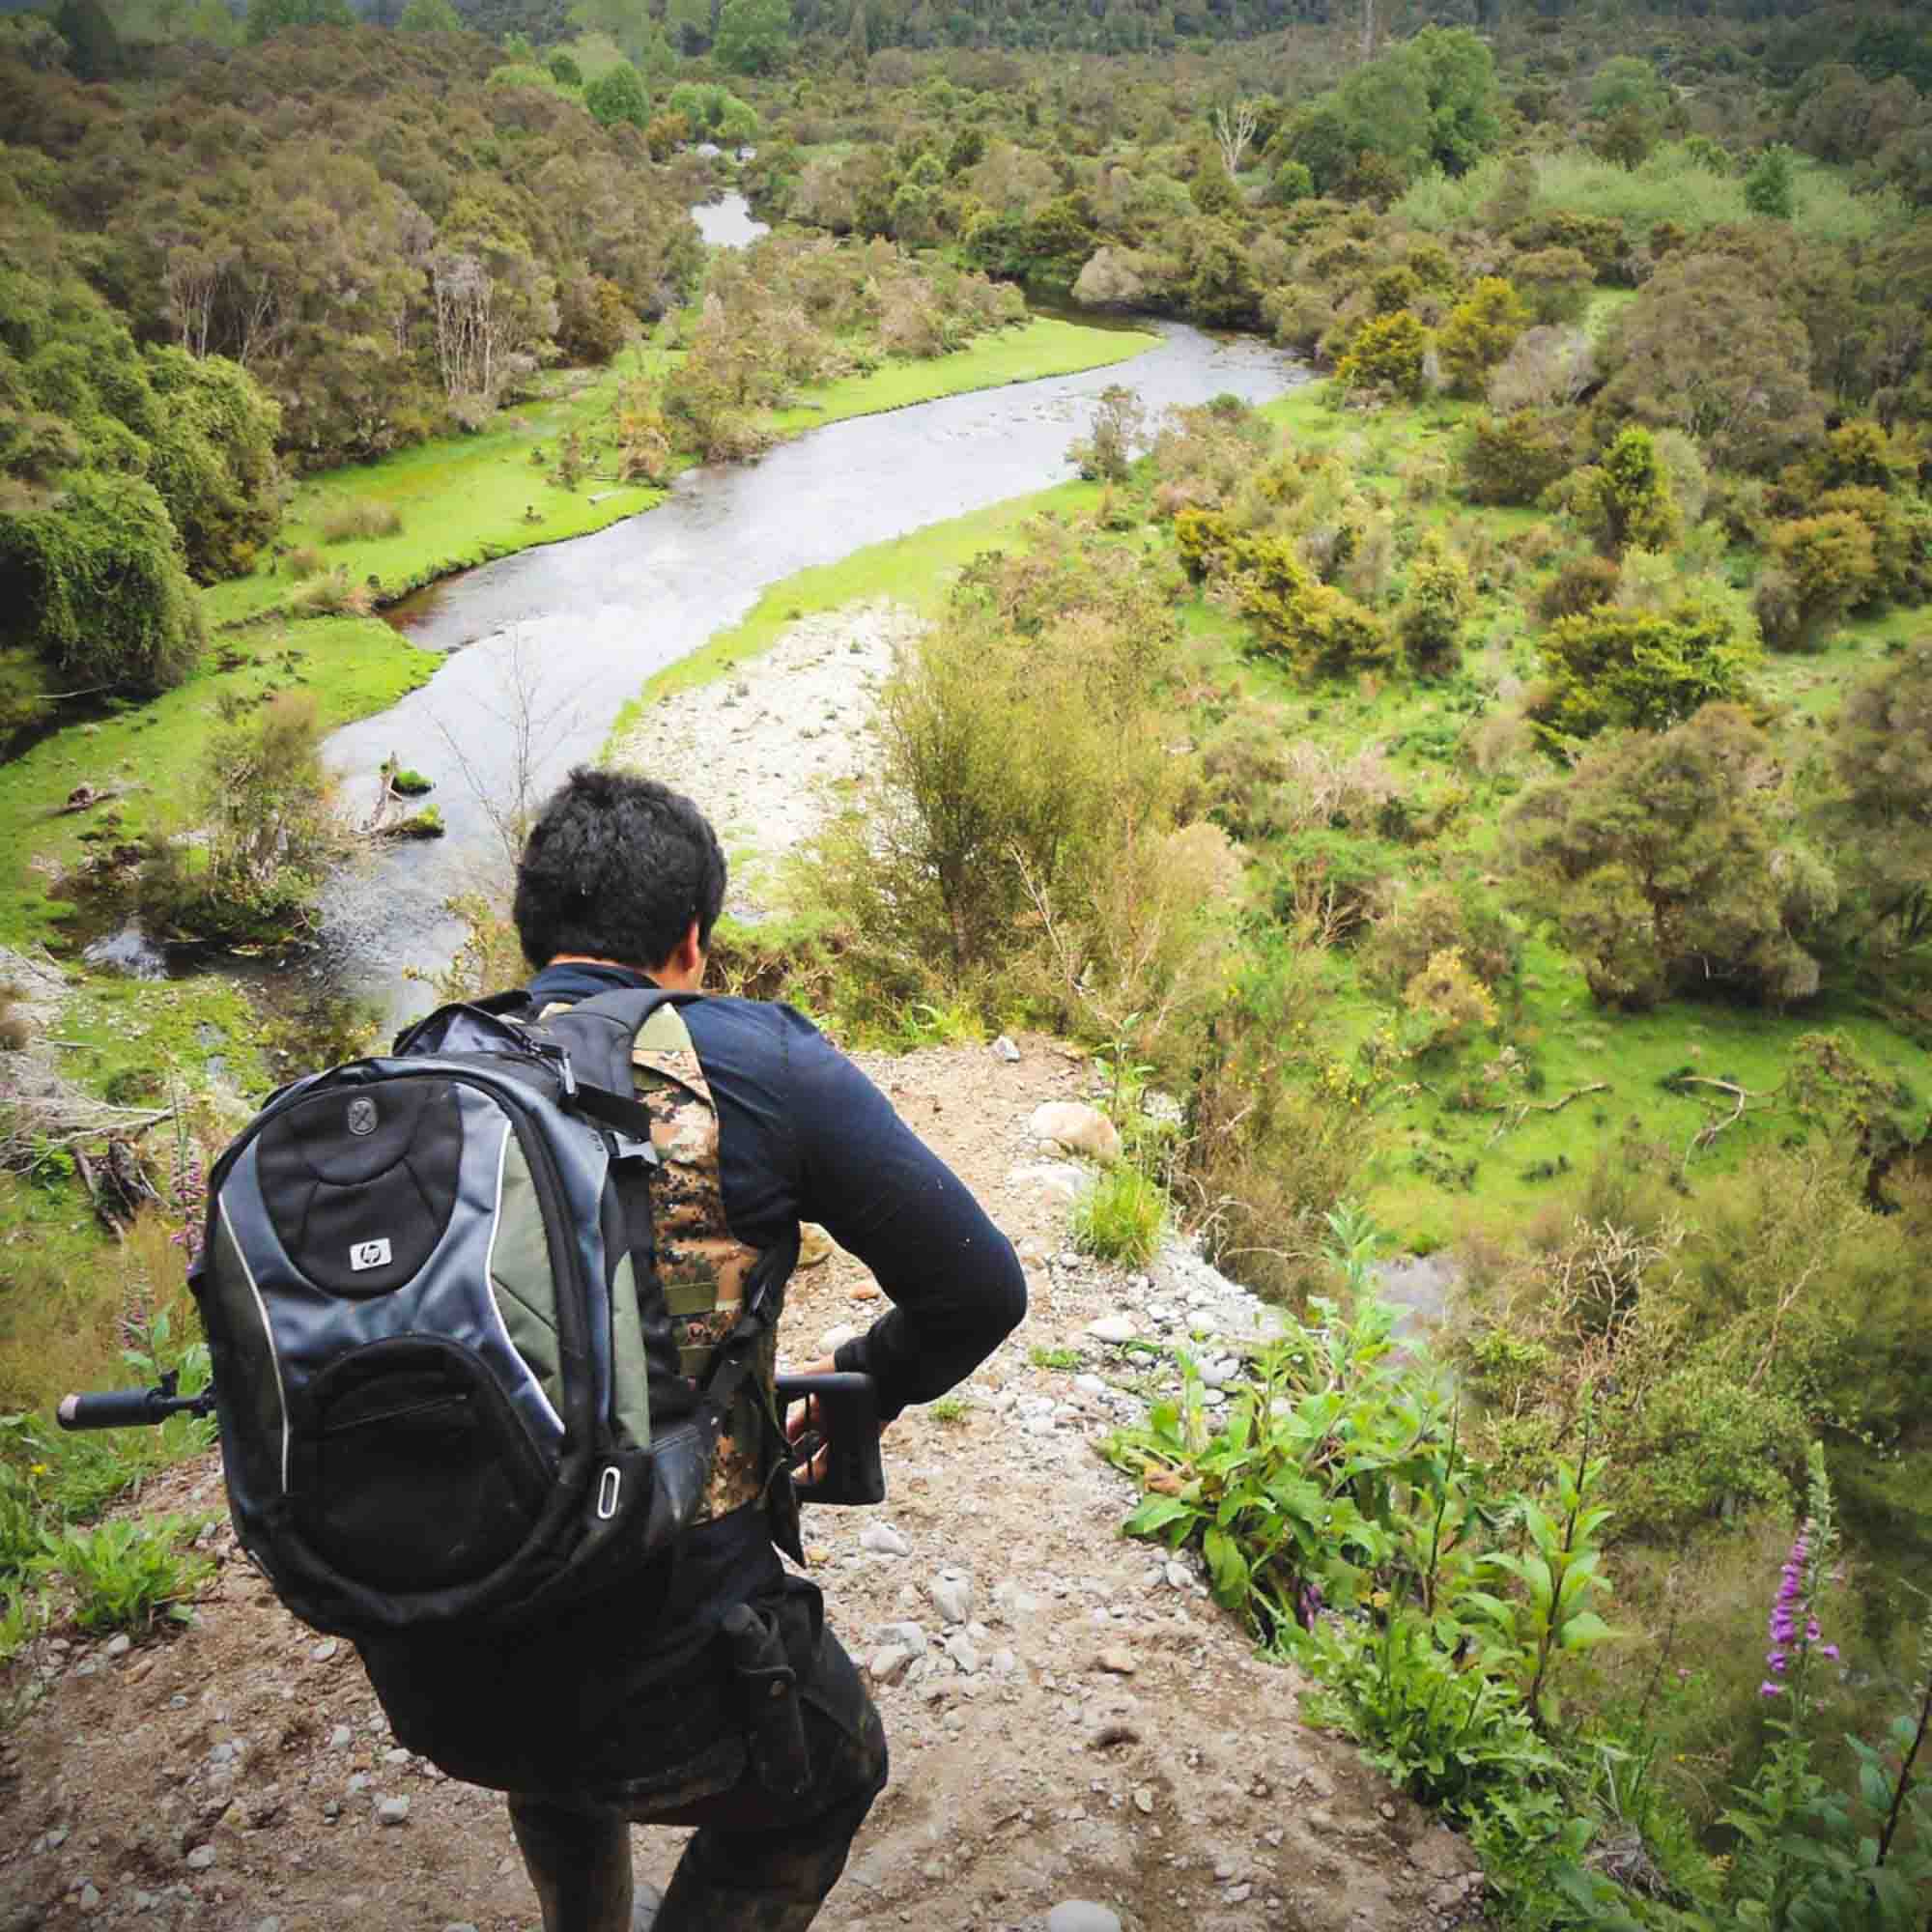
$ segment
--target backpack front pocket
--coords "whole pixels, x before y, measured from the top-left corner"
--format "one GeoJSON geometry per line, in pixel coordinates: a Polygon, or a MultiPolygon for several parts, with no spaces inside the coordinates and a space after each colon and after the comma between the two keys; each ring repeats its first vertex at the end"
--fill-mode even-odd
{"type": "Polygon", "coordinates": [[[520,1552],[537,1525],[554,1480],[494,1376],[467,1349],[440,1338],[411,1336],[374,1343],[336,1361],[307,1389],[308,1424],[297,1434],[303,1445],[290,1498],[299,1532],[322,1560],[363,1586],[413,1595],[475,1582],[520,1552]]]}

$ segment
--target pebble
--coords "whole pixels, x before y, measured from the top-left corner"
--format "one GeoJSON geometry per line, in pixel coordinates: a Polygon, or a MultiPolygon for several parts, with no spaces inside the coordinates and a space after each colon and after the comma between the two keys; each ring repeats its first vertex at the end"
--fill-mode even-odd
{"type": "Polygon", "coordinates": [[[1098,1652],[1095,1662],[1099,1668],[1110,1673],[1121,1675],[1135,1675],[1137,1665],[1132,1654],[1122,1646],[1109,1646],[1098,1652]]]}
{"type": "Polygon", "coordinates": [[[331,1661],[338,1653],[340,1646],[337,1639],[330,1637],[323,1640],[312,1647],[309,1654],[313,1662],[324,1662],[331,1661]]]}
{"type": "Polygon", "coordinates": [[[994,1651],[990,1660],[990,1668],[995,1676],[1003,1678],[1011,1676],[1018,1669],[1016,1654],[1007,1647],[994,1651]]]}
{"type": "Polygon", "coordinates": [[[1185,1565],[1176,1559],[1165,1563],[1163,1574],[1166,1583],[1171,1587],[1178,1589],[1188,1588],[1192,1580],[1191,1575],[1185,1565]]]}
{"type": "Polygon", "coordinates": [[[354,1736],[352,1728],[346,1724],[337,1724],[331,1731],[328,1742],[330,1748],[339,1749],[353,1746],[354,1736]]]}
{"type": "Polygon", "coordinates": [[[956,1633],[946,1640],[945,1651],[962,1672],[971,1675],[979,1670],[980,1661],[977,1650],[969,1638],[962,1633],[956,1633]]]}
{"type": "Polygon", "coordinates": [[[927,1650],[927,1638],[921,1625],[911,1621],[900,1621],[882,1626],[879,1633],[880,1641],[904,1647],[913,1657],[923,1656],[927,1650]]]}
{"type": "Polygon", "coordinates": [[[1075,1377],[1073,1386],[1083,1393],[1096,1397],[1107,1394],[1107,1385],[1099,1377],[1090,1374],[1083,1374],[1075,1377]]]}
{"type": "Polygon", "coordinates": [[[992,1044],[991,1050],[996,1057],[1005,1062],[1011,1064],[1019,1062],[1022,1056],[1019,1048],[1009,1037],[1002,1035],[996,1038],[992,1044]]]}
{"type": "Polygon", "coordinates": [[[406,1795],[383,1798],[376,1806],[376,1817],[379,1825],[389,1827],[401,1826],[410,1816],[411,1801],[406,1795]]]}
{"type": "Polygon", "coordinates": [[[115,1635],[105,1646],[104,1655],[111,1659],[126,1655],[131,1648],[131,1638],[125,1634],[115,1635]]]}
{"type": "Polygon", "coordinates": [[[1154,1795],[1151,1788],[1146,1786],[1136,1787],[1133,1793],[1133,1802],[1137,1810],[1146,1815],[1151,1815],[1154,1809],[1154,1795]]]}
{"type": "Polygon", "coordinates": [[[888,1644],[875,1651],[868,1662],[868,1673],[875,1682],[882,1684],[894,1683],[903,1676],[913,1661],[913,1653],[902,1644],[888,1644]]]}
{"type": "Polygon", "coordinates": [[[207,1870],[214,1864],[216,1858],[216,1852],[213,1846],[205,1844],[195,1848],[186,1855],[185,1862],[188,1868],[194,1870],[207,1870]]]}
{"type": "Polygon", "coordinates": [[[907,1540],[888,1522],[874,1522],[867,1525],[860,1535],[861,1548],[877,1553],[897,1556],[909,1555],[911,1547],[907,1540]]]}
{"type": "Polygon", "coordinates": [[[941,1573],[928,1586],[928,1594],[943,1622],[950,1625],[963,1624],[970,1620],[973,1604],[973,1586],[970,1578],[955,1570],[941,1573]]]}
{"type": "Polygon", "coordinates": [[[99,1909],[101,1902],[101,1894],[91,1881],[82,1886],[76,1902],[81,1912],[90,1914],[99,1909]]]}
{"type": "Polygon", "coordinates": [[[1112,1344],[1124,1344],[1137,1338],[1138,1331],[1130,1317],[1116,1314],[1099,1318],[1088,1323],[1085,1332],[1096,1340],[1112,1344]]]}
{"type": "Polygon", "coordinates": [[[1056,1905],[1047,1916],[1047,1932],[1122,1932],[1122,1923],[1118,1916],[1110,1909],[1094,1902],[1083,1900],[1067,1900],[1056,1905]]]}

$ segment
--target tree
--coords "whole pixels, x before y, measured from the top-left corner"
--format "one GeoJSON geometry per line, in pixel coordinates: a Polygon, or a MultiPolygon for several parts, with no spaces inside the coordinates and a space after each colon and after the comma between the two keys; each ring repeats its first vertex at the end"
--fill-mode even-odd
{"type": "Polygon", "coordinates": [[[63,0],[51,18],[54,30],[68,49],[66,64],[74,75],[85,82],[110,79],[121,71],[124,56],[120,36],[100,0],[63,0]]]}
{"type": "Polygon", "coordinates": [[[1482,395],[1490,371],[1502,362],[1531,319],[1530,312],[1508,280],[1493,275],[1480,278],[1465,298],[1450,311],[1436,333],[1436,348],[1449,387],[1458,395],[1482,395]]]}
{"type": "Polygon", "coordinates": [[[1841,510],[1778,525],[1771,534],[1769,545],[1784,601],[1762,595],[1757,604],[1768,640],[1781,647],[1804,650],[1815,648],[1826,628],[1870,592],[1878,579],[1878,568],[1871,531],[1859,516],[1841,510]]]}
{"type": "Polygon", "coordinates": [[[1812,349],[1804,324],[1727,255],[1706,253],[1667,258],[1612,326],[1602,353],[1607,379],[1601,399],[1605,413],[1656,427],[1676,426],[1700,442],[1720,465],[1767,474],[1820,439],[1823,414],[1809,382],[1812,349]]]}
{"type": "Polygon", "coordinates": [[[184,566],[179,537],[156,488],[140,477],[83,469],[68,473],[58,494],[0,498],[0,643],[33,651],[59,673],[66,685],[145,696],[179,684],[199,657],[205,637],[199,606],[184,566]]]}
{"type": "Polygon", "coordinates": [[[759,75],[774,71],[781,62],[789,43],[791,23],[790,0],[723,0],[714,53],[720,64],[731,72],[759,75]]]}
{"type": "Polygon", "coordinates": [[[558,85],[580,90],[583,84],[582,72],[577,62],[567,53],[557,49],[549,56],[545,65],[552,77],[558,85]]]}
{"type": "Polygon", "coordinates": [[[1241,206],[1241,195],[1217,149],[1203,144],[1197,154],[1194,174],[1189,185],[1189,194],[1195,208],[1205,215],[1224,216],[1237,212],[1241,206]]]}
{"type": "Polygon", "coordinates": [[[417,33],[455,33],[463,30],[463,23],[450,0],[409,0],[397,21],[398,31],[417,33]]]}
{"type": "Polygon", "coordinates": [[[1851,693],[1832,731],[1832,766],[1843,793],[1825,812],[1825,828],[1834,842],[1835,860],[1856,893],[1865,923],[1864,939],[1892,952],[1922,948],[1932,939],[1932,635],[1926,635],[1851,693]]]}
{"type": "Polygon", "coordinates": [[[1505,820],[1505,851],[1526,908],[1552,920],[1563,944],[1578,960],[1598,1004],[1645,1009],[1670,994],[1738,993],[1779,1005],[1816,994],[1821,974],[1804,942],[1837,908],[1837,885],[1832,868],[1795,836],[1777,806],[1777,764],[1770,742],[1735,705],[1714,704],[1662,735],[1637,734],[1588,752],[1573,771],[1526,792],[1505,820]]]}
{"type": "Polygon", "coordinates": [[[1790,220],[1795,213],[1795,185],[1791,150],[1781,144],[1774,144],[1765,150],[1745,180],[1744,193],[1747,204],[1754,213],[1768,219],[1790,220]]]}
{"type": "Polygon", "coordinates": [[[1532,503],[1570,470],[1576,459],[1571,423],[1547,408],[1525,407],[1504,416],[1487,413],[1474,420],[1459,453],[1463,487],[1471,501],[1486,504],[1524,505],[1532,503]]]}
{"type": "Polygon", "coordinates": [[[1407,44],[1422,64],[1430,124],[1430,158],[1451,176],[1462,176],[1501,140],[1502,126],[1498,111],[1500,94],[1491,48],[1479,36],[1465,28],[1428,26],[1407,44]]]}
{"type": "Polygon", "coordinates": [[[1661,613],[1605,603],[1552,622],[1537,640],[1547,678],[1528,705],[1528,715],[1545,745],[1557,752],[1608,727],[1662,730],[1690,717],[1708,703],[1743,699],[1758,654],[1755,644],[1721,609],[1686,601],[1661,613]]]}
{"type": "Polygon", "coordinates": [[[1231,106],[1224,104],[1216,107],[1210,118],[1210,124],[1225,171],[1230,178],[1238,175],[1247,149],[1254,137],[1258,120],[1257,104],[1252,101],[1242,101],[1231,106]]]}
{"type": "Polygon", "coordinates": [[[1577,472],[1570,487],[1572,508],[1607,554],[1618,555],[1632,548],[1653,551],[1667,551],[1679,534],[1680,519],[1667,475],[1650,434],[1633,426],[1620,434],[1598,464],[1577,472]]]}
{"type": "Polygon", "coordinates": [[[355,25],[355,15],[347,0],[250,0],[245,19],[244,36],[249,45],[258,44],[282,32],[297,28],[323,25],[348,27],[355,25]]]}
{"type": "Polygon", "coordinates": [[[626,59],[619,62],[586,85],[583,92],[584,108],[604,127],[624,123],[642,129],[649,124],[651,110],[649,98],[638,70],[626,59]]]}
{"type": "Polygon", "coordinates": [[[665,21],[670,39],[680,54],[689,57],[704,52],[711,44],[712,15],[711,0],[667,0],[665,21]]]}

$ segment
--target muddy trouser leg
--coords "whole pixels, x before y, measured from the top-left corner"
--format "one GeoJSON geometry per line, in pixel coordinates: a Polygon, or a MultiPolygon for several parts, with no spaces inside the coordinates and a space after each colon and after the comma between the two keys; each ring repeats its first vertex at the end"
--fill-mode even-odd
{"type": "Polygon", "coordinates": [[[633,1800],[622,1804],[568,1796],[512,1795],[509,1802],[513,1826],[542,1910],[545,1932],[631,1932],[633,1886],[628,1826],[632,1823],[696,1827],[653,1924],[653,1932],[806,1932],[843,1870],[853,1838],[887,1779],[888,1756],[882,1722],[846,1653],[829,1631],[821,1631],[812,1663],[798,1690],[812,1771],[809,1785],[794,1798],[768,1791],[752,1769],[728,1788],[681,1804],[633,1800]]]}
{"type": "Polygon", "coordinates": [[[545,1932],[631,1932],[634,1883],[628,1822],[615,1810],[583,1809],[531,1796],[510,1795],[508,1802],[513,1828],[541,1908],[545,1932]]]}
{"type": "Polygon", "coordinates": [[[812,1769],[810,1786],[796,1798],[782,1799],[764,1790],[753,1776],[736,1789],[668,1813],[652,1813],[648,1822],[696,1825],[660,1909],[653,1932],[805,1932],[844,1869],[852,1840],[888,1777],[888,1754],[882,1722],[843,1647],[825,1630],[811,1672],[799,1688],[812,1769]]]}

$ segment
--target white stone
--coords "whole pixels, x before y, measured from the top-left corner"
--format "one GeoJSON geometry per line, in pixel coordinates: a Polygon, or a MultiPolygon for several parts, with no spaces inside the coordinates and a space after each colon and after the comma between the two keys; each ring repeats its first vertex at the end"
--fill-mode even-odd
{"type": "Polygon", "coordinates": [[[901,1644],[888,1644],[875,1651],[868,1662],[868,1672],[875,1683],[891,1684],[902,1677],[913,1661],[913,1653],[901,1644]]]}
{"type": "Polygon", "coordinates": [[[898,1556],[908,1555],[911,1547],[907,1540],[889,1523],[875,1522],[867,1525],[861,1533],[860,1542],[862,1548],[878,1553],[898,1556]]]}
{"type": "Polygon", "coordinates": [[[1036,1139],[1054,1142],[1069,1151],[1100,1159],[1116,1160],[1122,1150],[1118,1130],[1102,1112],[1082,1102],[1053,1101],[1040,1104],[1028,1120],[1027,1130],[1036,1139]]]}
{"type": "Polygon", "coordinates": [[[1047,1932],[1122,1932],[1122,1921],[1112,1910],[1100,1904],[1084,1900],[1068,1900],[1056,1905],[1048,1915],[1046,1924],[1047,1932]]]}
{"type": "Polygon", "coordinates": [[[1138,1331],[1132,1320],[1124,1315],[1118,1314],[1099,1318],[1088,1323],[1085,1332],[1096,1340],[1117,1345],[1125,1344],[1137,1338],[1138,1331]]]}

